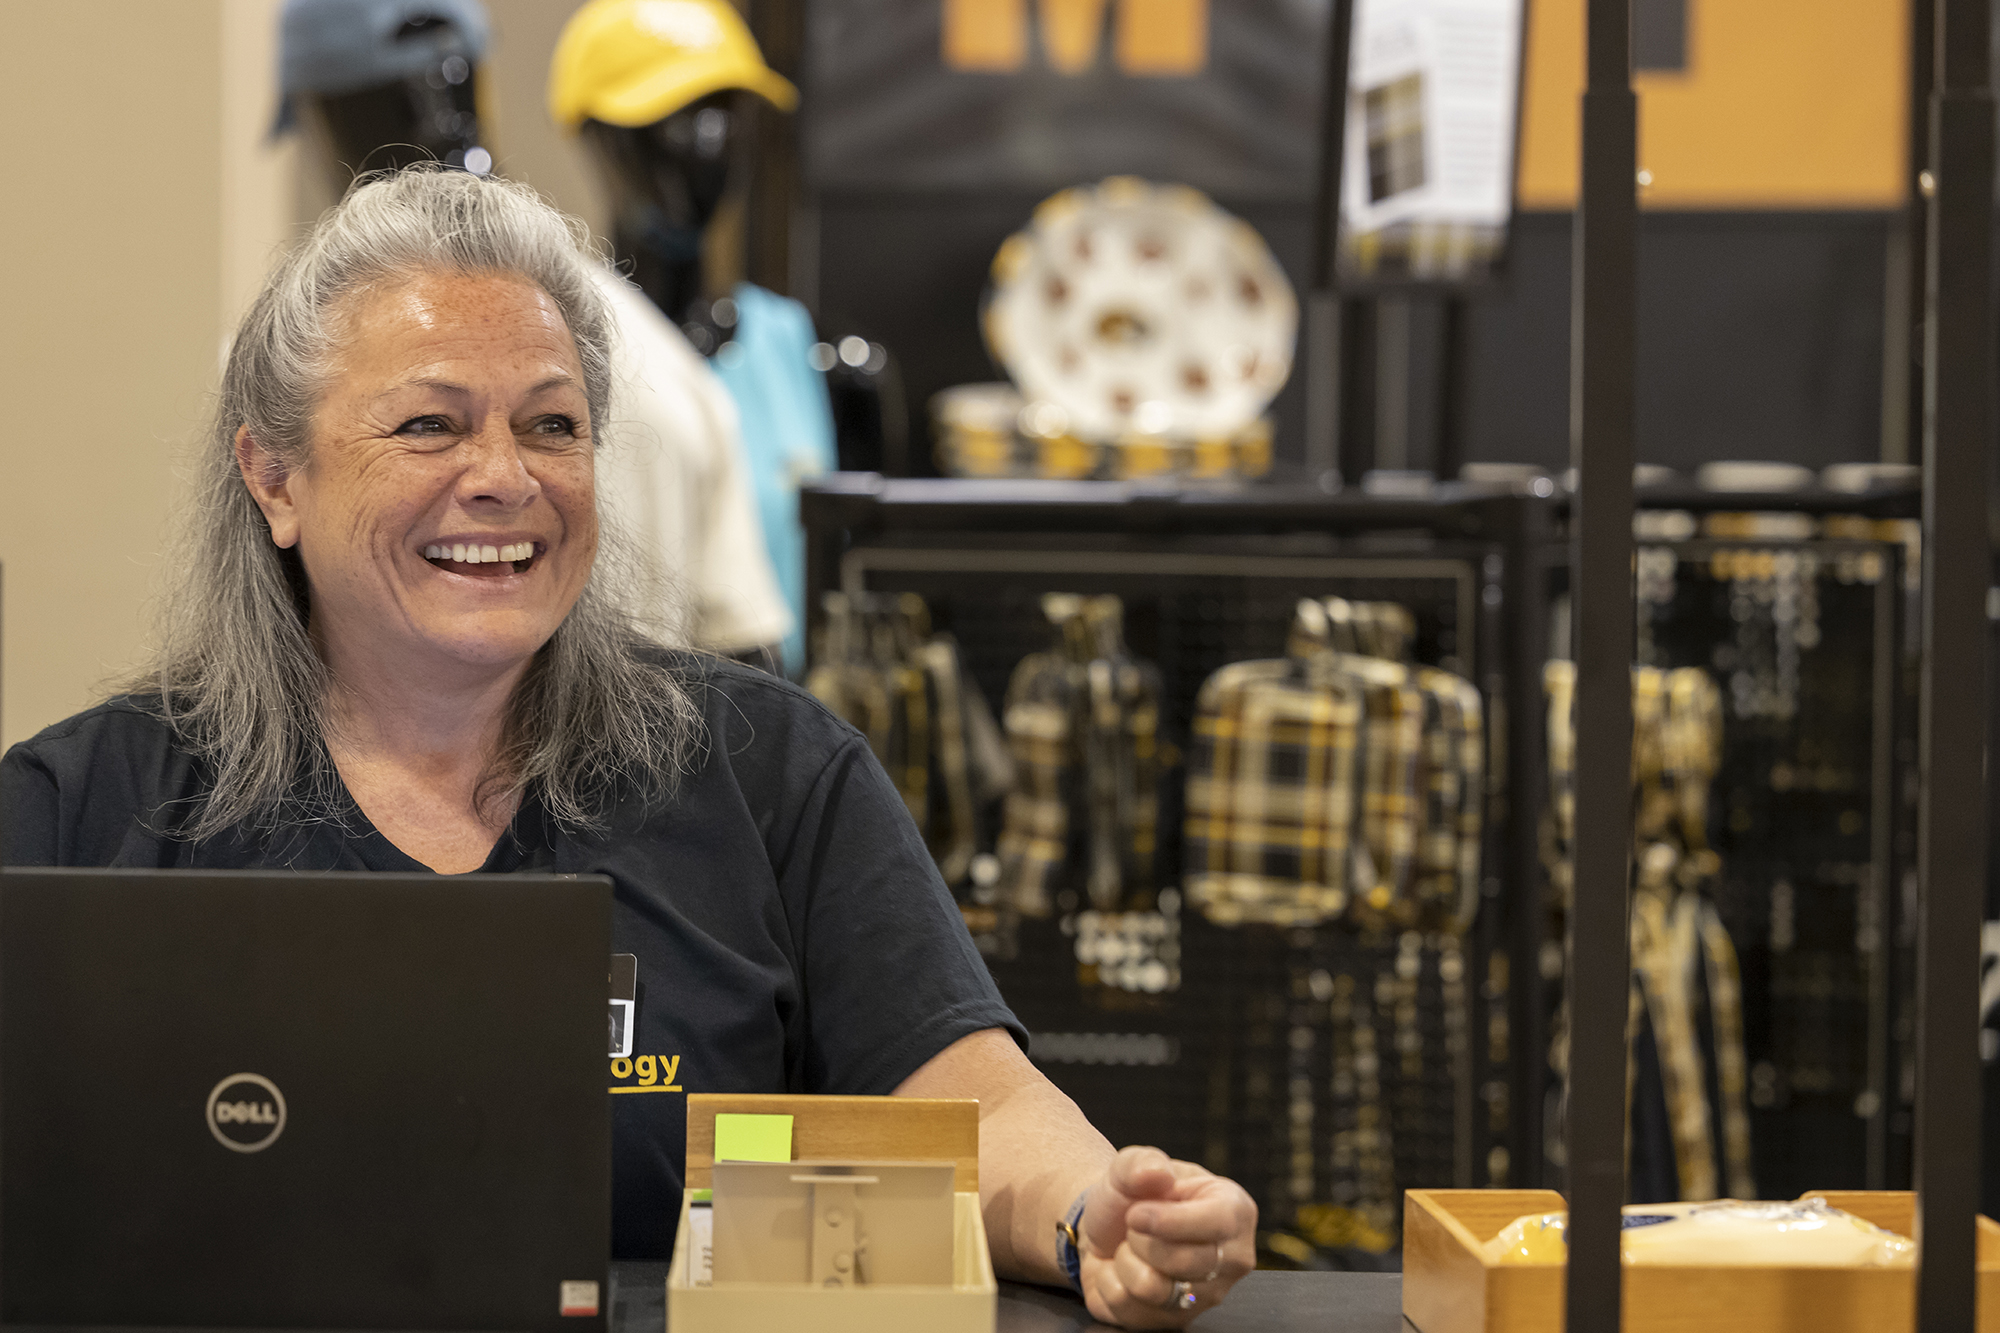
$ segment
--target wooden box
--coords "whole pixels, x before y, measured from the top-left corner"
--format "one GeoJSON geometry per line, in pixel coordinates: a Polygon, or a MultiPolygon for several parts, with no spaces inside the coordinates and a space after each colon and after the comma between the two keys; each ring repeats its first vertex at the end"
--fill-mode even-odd
{"type": "MultiPolygon", "coordinates": [[[[1623,1269],[1622,1333],[1913,1333],[1916,1277],[1914,1268],[1678,1267],[1630,1264],[1623,1269]]],[[[1403,1313],[1420,1333],[1544,1333],[1563,1328],[1563,1265],[1494,1265],[1485,1260],[1482,1246],[1513,1220],[1525,1214],[1564,1210],[1563,1196],[1547,1190],[1446,1190],[1408,1190],[1405,1203],[1403,1313]]],[[[1915,1197],[1910,1192],[1815,1191],[1811,1195],[1893,1232],[1912,1235],[1915,1197]]],[[[2000,1225],[1978,1218],[1978,1326],[1980,1333],[2000,1333],[2000,1225]]]]}
{"type": "Polygon", "coordinates": [[[994,1333],[998,1295],[978,1194],[978,1103],[972,1100],[691,1093],[687,1099],[686,1186],[666,1289],[669,1327],[677,1333],[734,1333],[755,1329],[805,1329],[825,1333],[994,1333]],[[895,1286],[883,1284],[828,1289],[805,1283],[738,1283],[698,1286],[691,1281],[689,1209],[693,1190],[711,1188],[715,1116],[719,1113],[792,1115],[792,1157],[826,1161],[885,1159],[954,1161],[954,1280],[951,1286],[895,1286]]]}

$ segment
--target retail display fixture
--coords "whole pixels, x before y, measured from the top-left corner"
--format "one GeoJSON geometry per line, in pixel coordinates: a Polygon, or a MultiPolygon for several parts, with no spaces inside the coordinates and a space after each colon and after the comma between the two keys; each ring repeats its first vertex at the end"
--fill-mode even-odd
{"type": "MultiPolygon", "coordinates": [[[[1162,736],[1182,736],[1199,683],[1226,661],[1280,655],[1296,598],[1329,594],[1402,601],[1417,614],[1420,660],[1450,662],[1479,686],[1496,727],[1481,914],[1454,957],[1420,949],[1414,981],[1423,1022],[1452,1020],[1458,1002],[1475,1038],[1504,1031],[1504,1041],[1471,1040],[1461,1066],[1427,1074],[1428,1116],[1404,1121],[1396,1144],[1403,1183],[1557,1185],[1556,1164],[1543,1159],[1552,1102],[1546,1060],[1559,971],[1544,972],[1551,904],[1536,826],[1549,789],[1542,670],[1567,577],[1567,498],[1546,480],[1513,491],[1442,485],[1420,500],[1325,493],[1313,487],[888,480],[841,474],[806,487],[810,604],[817,613],[822,592],[919,594],[957,639],[969,672],[997,703],[1017,660],[1047,637],[1039,599],[1045,591],[1122,594],[1135,651],[1160,666],[1165,684],[1162,736]],[[1442,973],[1463,966],[1464,991],[1448,988],[1442,973]]],[[[1398,945],[1376,960],[1350,930],[1248,931],[1216,927],[1182,905],[1173,928],[1181,958],[1175,993],[1092,994],[1076,982],[1087,941],[1030,921],[988,956],[1008,998],[1033,1033],[1053,1039],[1044,1068],[1113,1135],[1228,1165],[1276,1216],[1296,1145],[1269,1126],[1289,1123],[1284,1086],[1339,1041],[1313,991],[1315,973],[1367,977],[1398,966],[1398,945]],[[1211,1100],[1208,1075],[1228,1064],[1227,1096],[1211,1100]],[[1286,1052],[1287,1041],[1315,1043],[1310,1057],[1286,1052]]],[[[1679,562],[1670,615],[1654,606],[1655,666],[1706,664],[1719,614],[1732,631],[1728,581],[1714,576],[1718,552],[1817,563],[1826,614],[1865,620],[1824,629],[1863,650],[1864,699],[1812,725],[1860,735],[1868,751],[1863,829],[1840,854],[1863,865],[1842,908],[1865,914],[1900,879],[1904,842],[1888,828],[1901,780],[1888,738],[1898,724],[1904,617],[1898,546],[1864,536],[1917,511],[1911,487],[1720,494],[1669,481],[1639,488],[1642,509],[1673,512],[1642,543],[1649,559],[1679,562]],[[1845,587],[1830,572],[1844,558],[1870,571],[1845,587]]],[[[1887,1144],[1894,1100],[1887,921],[1856,965],[1867,978],[1870,1169],[1854,1183],[1895,1184],[1901,1174],[1887,1144]]],[[[1842,1179],[1823,1153],[1796,1161],[1792,1191],[1842,1179]]],[[[1178,883],[1178,822],[1163,812],[1160,884],[1178,883]]],[[[1808,651],[1802,689],[1823,693],[1832,683],[1808,651]]],[[[1757,874],[1761,864],[1725,849],[1725,873],[1757,874]]],[[[1309,1136],[1331,1139],[1326,1106],[1309,1136]]],[[[1762,896],[1741,910],[1770,915],[1762,896]]],[[[1781,734],[1762,761],[1783,758],[1781,734]]],[[[1745,998],[1753,1016],[1769,991],[1745,998]]]]}
{"type": "MultiPolygon", "coordinates": [[[[1539,717],[1556,498],[1444,487],[1425,499],[1395,500],[1285,485],[1221,488],[1130,483],[889,480],[841,474],[805,487],[809,605],[817,614],[822,592],[919,594],[956,641],[969,673],[997,703],[1019,658],[1047,638],[1040,597],[1048,591],[1121,595],[1132,650],[1161,669],[1163,738],[1185,739],[1200,683],[1228,661],[1283,656],[1298,599],[1330,595],[1400,602],[1415,615],[1418,658],[1475,681],[1493,718],[1539,717]]],[[[1488,823],[1479,918],[1464,939],[1366,941],[1351,928],[1220,927],[1162,894],[1160,930],[1173,930],[1180,960],[1171,991],[1079,987],[1079,965],[1092,946],[1051,922],[1024,921],[1003,938],[982,939],[1003,991],[1034,1034],[1050,1039],[1044,1067],[1113,1138],[1155,1142],[1182,1155],[1227,1165],[1275,1218],[1284,1203],[1326,1198],[1337,1178],[1323,1153],[1336,1136],[1338,1043],[1328,1006],[1346,974],[1358,984],[1357,1012],[1381,1016],[1385,1106],[1395,1106],[1399,1178],[1405,1183],[1485,1183],[1492,1158],[1517,1174],[1540,1160],[1541,1059],[1491,1061],[1489,1005],[1506,1005],[1510,1049],[1541,1051],[1547,1038],[1540,984],[1488,988],[1487,962],[1496,951],[1512,957],[1508,976],[1535,978],[1545,931],[1539,896],[1511,891],[1541,876],[1535,821],[1547,783],[1540,727],[1510,724],[1491,783],[1496,800],[1531,815],[1488,823]],[[1414,1004],[1426,1056],[1420,1091],[1388,1057],[1402,1004],[1414,1004]],[[1495,1081],[1509,1082],[1498,1103],[1519,1112],[1493,1141],[1483,1106],[1495,1081]],[[1308,1144],[1269,1130],[1302,1116],[1308,1144]],[[1301,1101],[1288,1092],[1304,1077],[1315,1090],[1301,1101]],[[1376,980],[1409,996],[1375,998],[1376,980]]],[[[1163,813],[1159,884],[1179,884],[1180,821],[1163,813]]]]}

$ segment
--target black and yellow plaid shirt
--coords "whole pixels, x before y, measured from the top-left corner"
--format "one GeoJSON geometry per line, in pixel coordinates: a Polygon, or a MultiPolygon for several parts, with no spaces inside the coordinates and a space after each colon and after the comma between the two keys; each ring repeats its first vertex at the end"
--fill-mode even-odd
{"type": "Polygon", "coordinates": [[[1405,651],[1414,625],[1404,608],[1331,599],[1301,602],[1286,659],[1233,664],[1209,679],[1198,702],[1188,779],[1186,886],[1191,902],[1219,924],[1254,921],[1301,926],[1346,917],[1379,924],[1463,928],[1477,902],[1484,768],[1483,715],[1476,688],[1452,674],[1347,650],[1369,644],[1405,651]]]}

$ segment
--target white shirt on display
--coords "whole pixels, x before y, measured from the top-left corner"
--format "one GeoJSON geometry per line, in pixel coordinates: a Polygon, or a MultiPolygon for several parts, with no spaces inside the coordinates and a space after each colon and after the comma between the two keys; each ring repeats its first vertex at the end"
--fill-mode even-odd
{"type": "Polygon", "coordinates": [[[705,361],[645,294],[607,266],[596,275],[616,320],[611,427],[598,455],[597,482],[605,507],[638,549],[648,587],[658,589],[666,604],[653,609],[674,637],[698,648],[730,653],[777,643],[788,635],[793,620],[773,574],[746,478],[746,465],[734,401],[705,361]]]}

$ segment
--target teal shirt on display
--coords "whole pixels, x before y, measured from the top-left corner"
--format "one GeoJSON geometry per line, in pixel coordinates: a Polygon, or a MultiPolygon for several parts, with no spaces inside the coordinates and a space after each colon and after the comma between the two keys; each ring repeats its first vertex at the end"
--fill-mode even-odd
{"type": "Polygon", "coordinates": [[[734,289],[738,318],[733,338],[711,362],[739,408],[741,436],[771,564],[794,617],[794,629],[783,643],[784,668],[795,677],[805,665],[805,545],[798,500],[800,483],[837,467],[834,426],[825,376],[810,363],[809,351],[818,338],[810,315],[800,303],[747,283],[734,289]]]}

